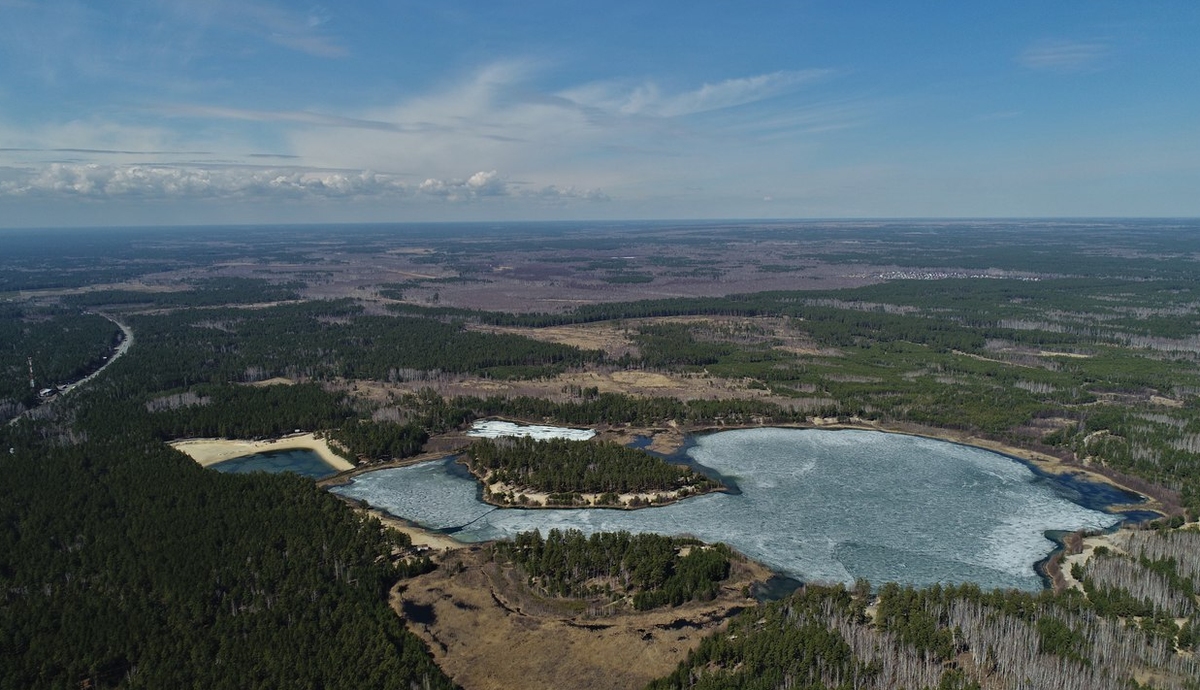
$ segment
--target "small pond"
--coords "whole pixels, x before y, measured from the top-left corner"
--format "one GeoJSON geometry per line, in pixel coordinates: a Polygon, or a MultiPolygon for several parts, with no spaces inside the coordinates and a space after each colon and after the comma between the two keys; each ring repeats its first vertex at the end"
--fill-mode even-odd
{"type": "Polygon", "coordinates": [[[338,470],[325,462],[315,451],[304,449],[289,449],[285,450],[271,451],[239,457],[213,464],[210,468],[223,473],[240,473],[263,472],[271,473],[290,472],[315,479],[319,479],[336,474],[338,470]]]}

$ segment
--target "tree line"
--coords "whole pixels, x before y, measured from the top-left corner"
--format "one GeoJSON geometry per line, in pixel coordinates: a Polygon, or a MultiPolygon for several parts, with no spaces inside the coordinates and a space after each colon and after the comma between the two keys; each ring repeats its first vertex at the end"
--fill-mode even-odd
{"type": "Polygon", "coordinates": [[[392,549],[407,545],[404,535],[388,530],[302,478],[286,474],[229,475],[205,470],[148,436],[111,436],[92,428],[87,441],[68,446],[18,443],[0,458],[0,654],[0,688],[306,687],[341,688],[451,687],[419,641],[386,605],[387,590],[397,578],[421,570],[421,563],[395,562],[392,549]]]}
{"type": "Polygon", "coordinates": [[[1138,686],[1136,675],[1142,671],[1154,674],[1154,688],[1193,690],[1200,675],[1200,665],[1192,655],[1176,653],[1179,639],[1158,636],[1145,625],[1130,625],[1122,618],[1098,613],[1078,591],[1029,593],[1010,591],[983,592],[973,585],[916,589],[888,583],[873,598],[869,584],[860,582],[854,589],[808,585],[787,598],[747,610],[732,620],[727,630],[704,639],[675,672],[647,686],[655,690],[737,688],[761,690],[788,687],[825,688],[977,690],[983,687],[1050,687],[1068,690],[1119,690],[1138,686]],[[874,618],[867,615],[867,604],[876,603],[874,618]]]}

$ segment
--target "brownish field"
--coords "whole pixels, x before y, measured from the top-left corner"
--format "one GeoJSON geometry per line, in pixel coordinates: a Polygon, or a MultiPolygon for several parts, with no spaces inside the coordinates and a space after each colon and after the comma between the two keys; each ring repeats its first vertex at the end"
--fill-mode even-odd
{"type": "Polygon", "coordinates": [[[571,346],[589,350],[601,350],[614,357],[637,352],[629,337],[629,329],[627,325],[618,325],[614,322],[600,322],[600,323],[534,328],[508,327],[485,325],[471,325],[471,329],[485,332],[513,334],[538,340],[571,346]]]}
{"type": "Polygon", "coordinates": [[[734,563],[734,571],[717,600],[640,613],[624,611],[606,615],[603,605],[575,600],[548,600],[531,594],[517,569],[490,563],[485,547],[475,546],[446,553],[438,570],[400,583],[391,593],[391,604],[406,621],[410,629],[426,641],[438,663],[454,681],[467,690],[523,688],[536,689],[585,688],[620,690],[642,687],[651,680],[670,672],[703,637],[722,627],[730,615],[755,602],[741,595],[744,586],[765,580],[770,574],[766,568],[750,561],[734,563]]]}
{"type": "Polygon", "coordinates": [[[248,384],[253,387],[266,387],[276,385],[293,385],[297,382],[286,377],[274,377],[267,379],[258,381],[248,384]]]}
{"type": "MultiPolygon", "coordinates": [[[[621,257],[613,257],[614,250],[548,246],[516,233],[501,247],[491,242],[481,245],[470,236],[417,240],[408,245],[402,236],[379,242],[376,251],[346,251],[324,242],[303,242],[295,249],[309,260],[282,259],[265,262],[247,245],[245,258],[228,258],[210,266],[184,268],[145,275],[135,281],[90,287],[158,291],[186,289],[195,280],[216,277],[260,277],[267,271],[278,282],[299,279],[309,283],[302,291],[305,298],[353,298],[379,303],[381,285],[403,283],[404,303],[514,312],[560,312],[588,303],[691,296],[713,296],[765,290],[828,289],[878,283],[882,275],[898,268],[886,264],[886,255],[880,254],[880,265],[827,263],[810,255],[810,251],[829,251],[829,241],[808,242],[795,238],[764,242],[721,238],[718,229],[708,228],[695,235],[695,241],[681,244],[677,230],[647,230],[638,235],[642,242],[620,249],[621,257]],[[632,274],[650,278],[650,282],[624,282],[621,278],[632,274]]],[[[625,233],[599,230],[565,235],[593,241],[605,235],[622,242],[625,233]]],[[[49,299],[78,290],[37,290],[27,293],[49,299]]]]}
{"type": "Polygon", "coordinates": [[[399,382],[365,381],[342,382],[338,385],[343,389],[378,403],[386,403],[390,396],[416,392],[428,388],[445,397],[466,396],[529,396],[562,402],[573,398],[570,389],[595,387],[600,392],[646,397],[669,397],[685,400],[755,399],[776,404],[784,408],[812,409],[832,403],[831,399],[819,397],[797,398],[772,395],[768,390],[750,387],[750,380],[722,378],[701,373],[683,374],[637,370],[622,370],[600,365],[581,371],[567,372],[550,379],[520,380],[498,380],[466,375],[445,374],[420,380],[399,382]]]}
{"type": "Polygon", "coordinates": [[[614,358],[627,354],[637,354],[637,348],[631,337],[640,326],[670,323],[686,323],[710,328],[709,338],[751,344],[768,343],[780,350],[805,355],[837,356],[836,350],[821,350],[801,331],[793,327],[787,318],[776,317],[674,316],[644,318],[536,328],[499,326],[478,324],[469,326],[472,330],[517,335],[543,341],[573,346],[583,349],[602,350],[614,358]]]}

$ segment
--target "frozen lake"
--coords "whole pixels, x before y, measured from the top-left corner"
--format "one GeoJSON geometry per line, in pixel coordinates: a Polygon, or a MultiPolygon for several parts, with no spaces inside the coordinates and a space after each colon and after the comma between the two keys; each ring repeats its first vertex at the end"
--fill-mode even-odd
{"type": "Polygon", "coordinates": [[[1043,478],[1016,460],[993,452],[931,439],[869,431],[767,428],[722,432],[696,437],[687,452],[694,461],[736,481],[740,494],[709,494],[664,507],[627,511],[600,509],[499,509],[479,501],[476,482],[446,460],[364,474],[348,485],[331,489],[432,529],[450,531],[461,541],[482,541],[508,537],[530,529],[577,528],[587,532],[621,530],[693,535],[707,541],[722,541],[783,574],[805,581],[848,582],[862,576],[876,583],[895,581],[920,585],[971,581],[983,586],[1037,590],[1044,586],[1033,567],[1054,549],[1047,530],[1101,529],[1117,524],[1119,517],[1078,505],[1080,483],[1043,478]]]}

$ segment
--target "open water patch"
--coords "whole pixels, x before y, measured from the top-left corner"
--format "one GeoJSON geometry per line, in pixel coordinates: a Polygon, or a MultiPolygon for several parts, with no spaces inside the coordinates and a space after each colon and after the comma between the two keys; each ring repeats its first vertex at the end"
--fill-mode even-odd
{"type": "Polygon", "coordinates": [[[691,461],[735,482],[741,492],[708,494],[665,506],[632,511],[596,509],[498,509],[479,501],[476,482],[451,470],[448,460],[368,473],[333,491],[359,499],[428,528],[454,532],[456,538],[472,542],[511,537],[522,531],[576,528],[588,532],[623,530],[694,536],[709,542],[722,541],[794,580],[851,583],[860,576],[877,583],[892,581],[915,584],[974,582],[985,588],[1041,589],[1044,583],[1033,567],[1056,547],[1046,532],[1053,530],[1106,529],[1123,518],[1096,509],[1101,501],[1093,495],[1088,507],[1072,501],[1081,494],[1009,457],[983,449],[918,437],[872,431],[768,428],[720,432],[694,437],[686,452],[691,461]]]}
{"type": "Polygon", "coordinates": [[[234,458],[211,465],[210,469],[225,473],[240,474],[256,472],[276,473],[289,472],[316,479],[326,478],[335,474],[339,471],[327,463],[316,452],[305,449],[288,449],[284,450],[270,451],[234,458]]]}

